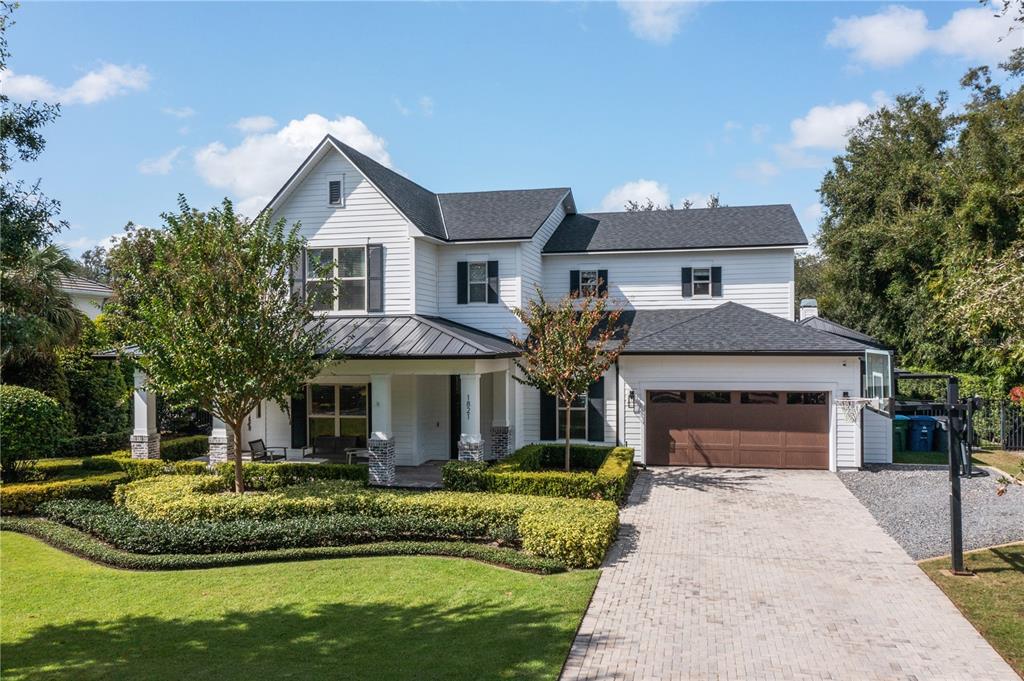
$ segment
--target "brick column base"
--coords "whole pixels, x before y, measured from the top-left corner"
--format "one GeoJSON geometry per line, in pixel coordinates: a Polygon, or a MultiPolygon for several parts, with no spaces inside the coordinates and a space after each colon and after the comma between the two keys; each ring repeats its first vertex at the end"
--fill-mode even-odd
{"type": "Polygon", "coordinates": [[[131,457],[134,459],[160,459],[160,437],[158,433],[146,435],[132,435],[130,439],[131,451],[131,457]]]}
{"type": "Polygon", "coordinates": [[[234,451],[234,446],[233,437],[230,433],[226,436],[214,435],[209,436],[209,464],[212,466],[229,461],[233,455],[234,451]]]}
{"type": "Polygon", "coordinates": [[[494,458],[499,460],[505,458],[511,453],[510,449],[511,445],[511,426],[492,426],[490,431],[491,453],[494,458]]]}
{"type": "Polygon", "coordinates": [[[393,437],[380,437],[375,433],[371,438],[368,444],[369,454],[369,481],[370,485],[390,486],[395,484],[395,441],[393,437]]]}
{"type": "Polygon", "coordinates": [[[479,437],[463,436],[458,443],[458,457],[460,461],[483,461],[483,445],[482,441],[479,437]]]}

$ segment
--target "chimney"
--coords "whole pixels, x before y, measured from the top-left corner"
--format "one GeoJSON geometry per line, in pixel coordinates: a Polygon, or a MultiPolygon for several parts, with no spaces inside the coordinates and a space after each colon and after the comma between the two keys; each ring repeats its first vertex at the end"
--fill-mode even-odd
{"type": "Polygon", "coordinates": [[[812,298],[801,299],[800,306],[800,320],[802,321],[809,318],[818,316],[818,308],[816,299],[812,298]]]}

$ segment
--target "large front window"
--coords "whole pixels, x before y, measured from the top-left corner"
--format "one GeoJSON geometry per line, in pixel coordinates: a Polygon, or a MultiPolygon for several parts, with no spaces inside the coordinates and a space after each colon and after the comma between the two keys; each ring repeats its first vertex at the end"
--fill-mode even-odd
{"type": "Polygon", "coordinates": [[[368,426],[367,395],[367,384],[311,384],[308,389],[309,393],[308,435],[310,444],[314,442],[317,436],[328,435],[350,437],[355,438],[355,446],[365,447],[367,442],[368,426]]]}
{"type": "Polygon", "coordinates": [[[319,311],[366,312],[366,247],[340,247],[338,248],[312,248],[307,250],[307,276],[306,291],[314,309],[319,311]]]}
{"type": "Polygon", "coordinates": [[[587,393],[579,394],[568,406],[563,400],[558,400],[557,421],[557,431],[559,439],[565,439],[566,412],[569,411],[569,439],[587,439],[587,393]]]}

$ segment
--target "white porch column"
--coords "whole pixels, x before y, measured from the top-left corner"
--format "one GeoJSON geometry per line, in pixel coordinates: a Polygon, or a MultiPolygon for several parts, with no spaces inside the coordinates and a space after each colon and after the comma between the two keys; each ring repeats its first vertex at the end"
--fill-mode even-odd
{"type": "Polygon", "coordinates": [[[459,460],[467,460],[480,461],[483,457],[483,451],[481,431],[481,415],[480,374],[460,374],[460,381],[461,391],[460,402],[461,437],[458,444],[459,460]]]}
{"type": "Polygon", "coordinates": [[[494,458],[501,459],[506,457],[511,451],[511,427],[512,421],[510,413],[511,406],[514,402],[514,395],[510,394],[509,383],[513,382],[507,370],[493,373],[492,390],[492,422],[490,428],[491,453],[494,458]]]}
{"type": "Polygon", "coordinates": [[[233,434],[227,427],[223,421],[215,416],[212,416],[212,429],[209,438],[209,462],[211,466],[231,460],[234,452],[234,439],[233,434]]]}
{"type": "Polygon", "coordinates": [[[160,444],[156,416],[156,394],[145,387],[146,375],[141,370],[135,369],[134,376],[133,409],[134,427],[131,439],[131,446],[132,458],[147,459],[159,459],[160,444]]]}
{"type": "Polygon", "coordinates": [[[368,444],[369,454],[369,480],[371,484],[388,486],[395,484],[395,444],[393,436],[392,415],[392,376],[388,374],[373,374],[371,378],[371,436],[368,444]]]}

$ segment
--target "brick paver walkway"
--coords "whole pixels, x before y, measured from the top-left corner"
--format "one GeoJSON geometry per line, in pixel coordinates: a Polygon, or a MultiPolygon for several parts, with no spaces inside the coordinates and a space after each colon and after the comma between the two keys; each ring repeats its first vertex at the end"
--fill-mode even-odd
{"type": "Polygon", "coordinates": [[[601,579],[563,671],[562,679],[779,679],[1020,681],[1016,675],[832,473],[821,471],[712,470],[675,468],[642,473],[623,512],[621,536],[607,558],[601,579]]]}

